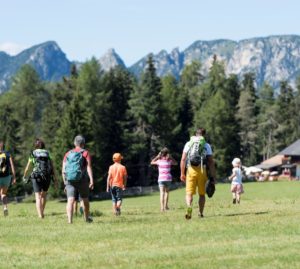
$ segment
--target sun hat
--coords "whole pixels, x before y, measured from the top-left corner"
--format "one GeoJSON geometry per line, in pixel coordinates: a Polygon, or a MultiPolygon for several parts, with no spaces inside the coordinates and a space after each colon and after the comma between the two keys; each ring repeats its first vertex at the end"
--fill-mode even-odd
{"type": "Polygon", "coordinates": [[[232,162],[232,165],[236,165],[241,163],[241,160],[238,158],[234,158],[232,162]]]}

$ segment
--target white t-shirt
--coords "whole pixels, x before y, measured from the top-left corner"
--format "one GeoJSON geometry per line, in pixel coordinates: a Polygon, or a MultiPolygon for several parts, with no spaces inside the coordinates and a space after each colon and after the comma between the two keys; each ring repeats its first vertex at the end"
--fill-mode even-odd
{"type": "Polygon", "coordinates": [[[232,180],[232,183],[233,185],[242,184],[242,172],[240,168],[238,167],[234,167],[232,171],[235,175],[232,180]]]}

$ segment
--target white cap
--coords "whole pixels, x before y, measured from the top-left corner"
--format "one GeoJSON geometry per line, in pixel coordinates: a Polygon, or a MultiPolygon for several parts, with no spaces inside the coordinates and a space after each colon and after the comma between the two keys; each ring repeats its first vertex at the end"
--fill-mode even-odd
{"type": "Polygon", "coordinates": [[[232,162],[232,166],[233,165],[241,164],[241,160],[238,158],[234,158],[232,162]]]}

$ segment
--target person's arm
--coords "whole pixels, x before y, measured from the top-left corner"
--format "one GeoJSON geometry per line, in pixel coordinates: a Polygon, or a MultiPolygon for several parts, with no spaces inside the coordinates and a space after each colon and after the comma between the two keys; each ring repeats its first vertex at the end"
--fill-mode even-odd
{"type": "Polygon", "coordinates": [[[124,168],[123,184],[123,190],[127,189],[126,188],[127,183],[127,179],[128,177],[126,168],[124,168]]]}
{"type": "Polygon", "coordinates": [[[62,177],[64,185],[66,185],[65,172],[65,160],[63,160],[62,165],[62,177]]]}
{"type": "Polygon", "coordinates": [[[90,181],[89,186],[90,189],[93,189],[94,185],[94,182],[92,170],[91,159],[89,158],[87,158],[87,172],[89,176],[90,181]]]}
{"type": "Polygon", "coordinates": [[[161,155],[161,153],[158,154],[158,155],[151,160],[151,165],[157,165],[156,161],[159,159],[160,159],[161,155]]]}
{"type": "Polygon", "coordinates": [[[10,164],[12,175],[12,184],[15,184],[16,182],[16,176],[15,169],[12,157],[10,155],[10,164]]]}
{"type": "Polygon", "coordinates": [[[181,174],[180,177],[181,181],[185,182],[186,178],[185,172],[186,166],[187,153],[185,152],[183,152],[182,155],[180,165],[181,174]]]}
{"type": "Polygon", "coordinates": [[[216,183],[216,178],[215,163],[213,158],[212,155],[208,155],[210,156],[207,156],[208,164],[209,174],[211,178],[212,178],[214,183],[216,183]]]}
{"type": "Polygon", "coordinates": [[[24,169],[23,179],[26,178],[27,173],[29,169],[31,162],[32,161],[28,160],[25,170],[24,169]]]}
{"type": "Polygon", "coordinates": [[[128,178],[127,174],[123,176],[123,190],[127,189],[126,188],[127,182],[127,178],[128,178]]]}
{"type": "Polygon", "coordinates": [[[232,180],[237,174],[236,175],[236,171],[234,168],[232,171],[232,175],[227,178],[230,180],[232,180]]]}

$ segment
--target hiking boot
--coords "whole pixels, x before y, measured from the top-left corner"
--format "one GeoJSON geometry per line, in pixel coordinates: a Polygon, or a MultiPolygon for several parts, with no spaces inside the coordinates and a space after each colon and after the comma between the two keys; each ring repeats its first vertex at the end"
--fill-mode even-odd
{"type": "Polygon", "coordinates": [[[87,223],[92,223],[93,222],[93,218],[90,216],[88,216],[86,220],[87,223]]]}
{"type": "Polygon", "coordinates": [[[190,220],[192,216],[192,207],[188,207],[186,212],[185,217],[188,221],[189,218],[190,220]]]}
{"type": "Polygon", "coordinates": [[[234,197],[233,202],[233,204],[236,204],[236,199],[234,197]]]}
{"type": "Polygon", "coordinates": [[[9,216],[8,215],[8,209],[6,207],[3,211],[5,217],[9,216]]]}

